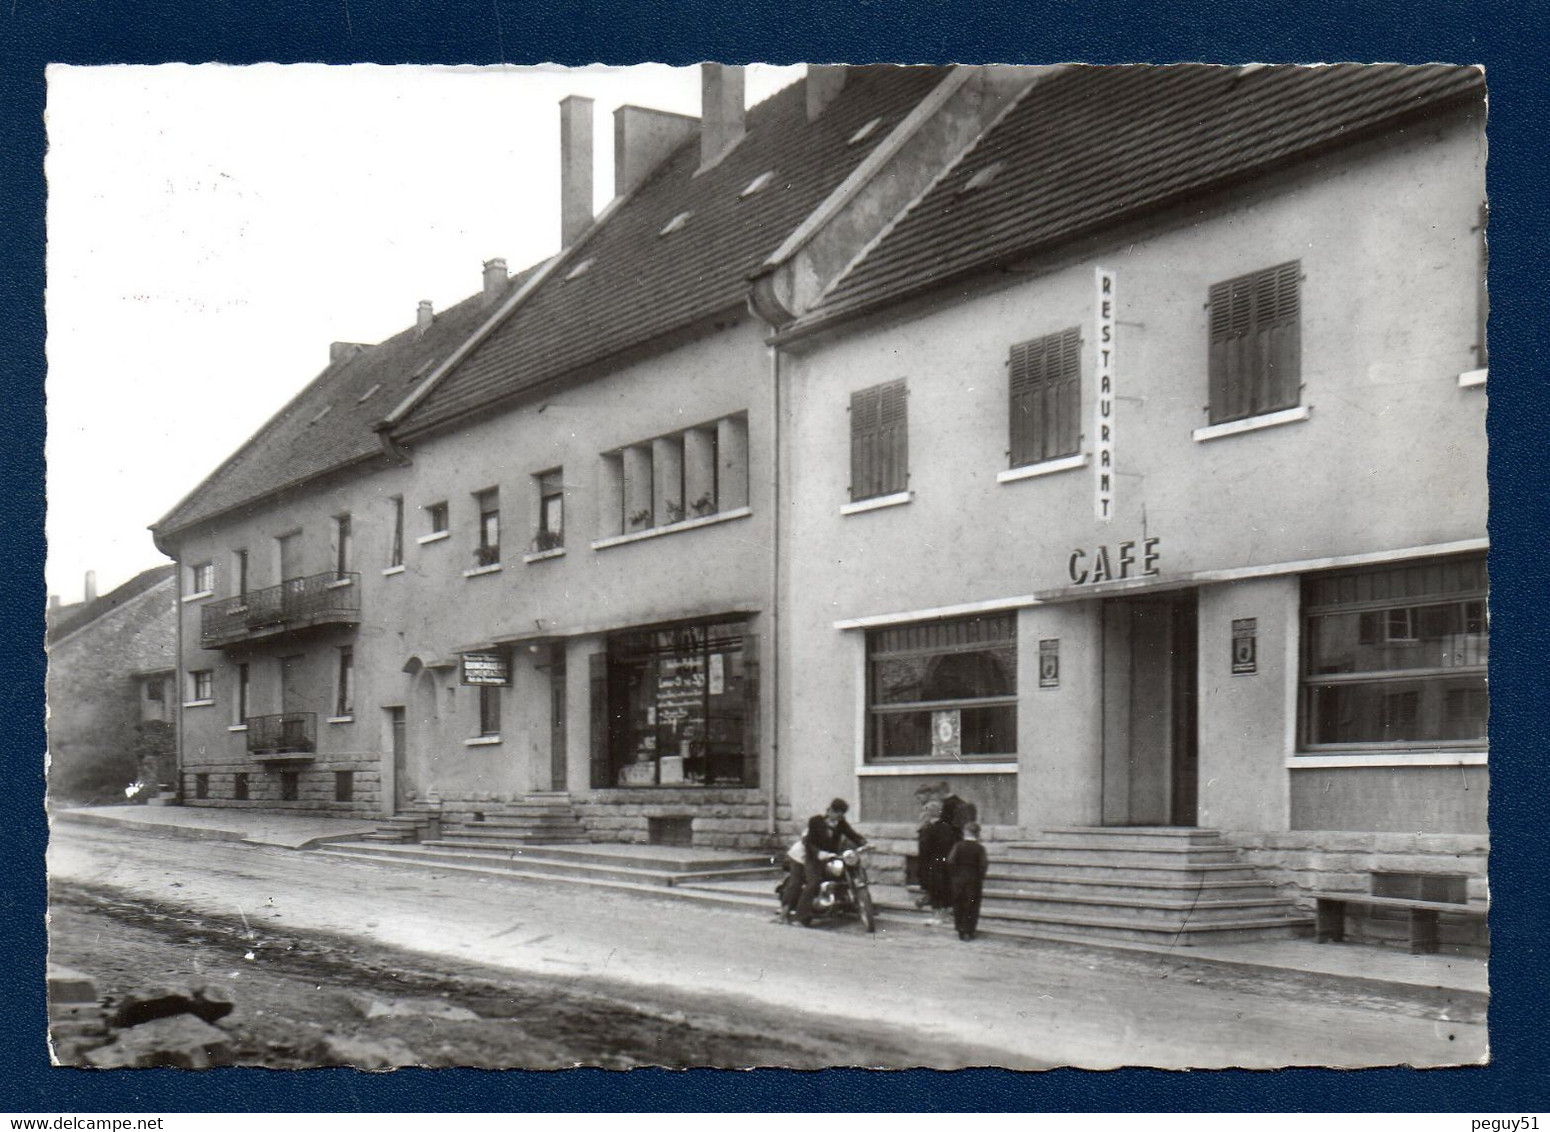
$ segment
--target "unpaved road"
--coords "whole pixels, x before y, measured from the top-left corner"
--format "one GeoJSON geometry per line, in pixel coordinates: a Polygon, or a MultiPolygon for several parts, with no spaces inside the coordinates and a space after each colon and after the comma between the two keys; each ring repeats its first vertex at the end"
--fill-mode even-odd
{"type": "Polygon", "coordinates": [[[242,1003],[244,973],[262,968],[296,984],[273,1005],[282,1018],[304,1021],[307,979],[331,970],[342,987],[353,970],[379,995],[448,995],[488,1018],[528,1017],[535,1001],[554,1000],[555,1014],[523,1029],[530,1037],[479,1055],[477,1039],[436,1054],[470,1065],[637,1064],[825,1064],[1042,1067],[1466,1064],[1481,1061],[1486,1049],[1485,1020],[1454,1008],[1365,1000],[1342,991],[1286,987],[1156,960],[1054,950],[911,931],[803,930],[772,925],[762,912],[597,889],[400,867],[237,843],[195,842],[58,822],[52,832],[48,864],[62,913],[52,931],[60,960],[93,974],[112,967],[111,941],[87,938],[91,922],[112,909],[83,907],[71,893],[86,889],[142,909],[118,919],[161,936],[170,961],[208,945],[219,925],[247,924],[252,961],[218,948],[219,964],[239,972],[227,989],[242,1003]],[[570,993],[608,1006],[607,1023],[588,1027],[563,1000],[570,993]],[[303,967],[287,968],[286,944],[303,967]]]}

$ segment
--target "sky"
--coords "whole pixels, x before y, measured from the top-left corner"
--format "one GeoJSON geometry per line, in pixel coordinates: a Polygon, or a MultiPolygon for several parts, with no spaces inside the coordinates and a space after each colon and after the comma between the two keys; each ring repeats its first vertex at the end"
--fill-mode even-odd
{"type": "MultiPolygon", "coordinates": [[[[164,561],[147,530],[326,366],[331,341],[378,342],[412,323],[420,299],[442,310],[480,289],[483,261],[501,255],[513,273],[554,253],[559,245],[559,99],[574,93],[594,98],[594,183],[599,211],[612,193],[612,111],[623,102],[698,115],[699,69],[649,65],[629,68],[176,65],[48,68],[47,434],[47,587],[67,603],[82,600],[85,571],[94,570],[99,594],[164,561]]],[[[802,68],[751,66],[746,76],[750,106],[799,77],[802,68]]]]}

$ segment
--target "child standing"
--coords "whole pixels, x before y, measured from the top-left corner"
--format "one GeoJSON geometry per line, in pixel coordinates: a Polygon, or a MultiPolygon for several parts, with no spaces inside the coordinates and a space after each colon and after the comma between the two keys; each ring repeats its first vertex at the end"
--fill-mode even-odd
{"type": "Polygon", "coordinates": [[[969,941],[975,938],[982,896],[983,881],[988,869],[988,855],[979,840],[980,828],[979,823],[971,821],[964,826],[962,839],[953,846],[947,858],[946,869],[950,876],[955,924],[960,940],[969,941]]]}

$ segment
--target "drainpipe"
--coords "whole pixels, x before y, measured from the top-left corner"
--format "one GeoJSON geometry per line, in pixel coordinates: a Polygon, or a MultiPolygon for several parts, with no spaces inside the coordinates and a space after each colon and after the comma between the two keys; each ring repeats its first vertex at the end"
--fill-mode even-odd
{"type": "Polygon", "coordinates": [[[781,642],[780,636],[781,588],[781,454],[783,439],[781,414],[780,349],[772,343],[769,348],[773,408],[772,412],[773,484],[772,576],[771,627],[771,718],[771,760],[768,815],[768,832],[773,835],[778,833],[778,791],[779,787],[781,642]]]}

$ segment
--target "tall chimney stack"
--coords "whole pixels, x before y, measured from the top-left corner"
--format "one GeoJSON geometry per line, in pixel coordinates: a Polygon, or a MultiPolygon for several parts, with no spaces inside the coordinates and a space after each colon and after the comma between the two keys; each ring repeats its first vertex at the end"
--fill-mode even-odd
{"type": "Polygon", "coordinates": [[[573,95],[561,100],[561,196],[562,248],[569,248],[587,230],[593,219],[593,99],[573,95]]]}
{"type": "Polygon", "coordinates": [[[807,117],[809,121],[816,120],[827,106],[838,96],[844,85],[848,74],[848,67],[844,65],[808,65],[806,72],[806,101],[807,117]]]}
{"type": "Polygon", "coordinates": [[[422,334],[432,326],[434,317],[433,306],[431,300],[422,300],[418,303],[416,322],[417,332],[422,334]]]}
{"type": "Polygon", "coordinates": [[[713,63],[702,63],[701,68],[702,86],[701,171],[715,167],[744,136],[744,69],[740,66],[729,66],[713,63]]]}
{"type": "Polygon", "coordinates": [[[97,580],[95,570],[89,570],[85,572],[84,589],[84,600],[87,604],[93,601],[98,597],[97,588],[97,580]]]}
{"type": "Polygon", "coordinates": [[[700,123],[698,118],[631,105],[622,105],[614,111],[614,137],[615,197],[622,197],[634,189],[698,130],[700,123]]]}
{"type": "Polygon", "coordinates": [[[507,261],[503,258],[497,257],[483,262],[483,278],[482,305],[489,306],[502,294],[509,280],[507,261]]]}

